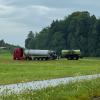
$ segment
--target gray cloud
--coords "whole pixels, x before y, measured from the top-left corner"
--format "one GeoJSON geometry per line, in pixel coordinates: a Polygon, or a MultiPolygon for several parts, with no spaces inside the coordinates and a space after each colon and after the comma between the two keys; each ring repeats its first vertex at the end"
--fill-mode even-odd
{"type": "Polygon", "coordinates": [[[99,6],[100,1],[98,0],[93,1],[95,0],[2,0],[6,2],[4,3],[10,5],[22,6],[20,7],[29,5],[33,4],[34,5],[44,5],[50,7],[59,7],[57,8],[61,7],[59,8],[63,7],[61,8],[65,7],[63,8],[71,7],[75,7],[76,8],[78,6],[82,7],[83,6],[95,6],[93,5],[98,6],[99,6]]]}
{"type": "Polygon", "coordinates": [[[64,17],[69,15],[70,14],[75,11],[82,11],[86,10],[90,12],[91,14],[95,14],[97,17],[99,16],[100,2],[99,0],[64,0],[29,0],[0,0],[0,37],[1,37],[0,39],[5,39],[7,43],[8,42],[15,44],[19,44],[23,46],[24,45],[24,41],[29,31],[31,30],[35,32],[35,31],[39,31],[43,28],[49,25],[52,21],[52,20],[64,18],[64,17]]]}

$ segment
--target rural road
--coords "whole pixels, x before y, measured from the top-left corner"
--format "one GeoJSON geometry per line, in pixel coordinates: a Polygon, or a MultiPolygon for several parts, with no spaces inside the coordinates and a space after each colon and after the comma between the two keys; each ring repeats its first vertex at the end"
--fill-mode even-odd
{"type": "Polygon", "coordinates": [[[6,85],[0,85],[0,95],[4,95],[14,93],[18,94],[21,93],[26,89],[30,89],[35,90],[49,87],[50,86],[54,87],[61,84],[67,84],[71,82],[74,82],[82,80],[88,80],[93,79],[100,78],[100,74],[96,74],[92,75],[88,75],[82,76],[70,77],[62,78],[54,79],[39,81],[35,81],[23,83],[14,84],[6,85]]]}

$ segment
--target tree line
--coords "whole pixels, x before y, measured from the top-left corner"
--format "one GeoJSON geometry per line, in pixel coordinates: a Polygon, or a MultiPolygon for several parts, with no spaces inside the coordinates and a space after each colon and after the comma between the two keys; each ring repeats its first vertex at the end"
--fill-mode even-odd
{"type": "Polygon", "coordinates": [[[0,53],[5,50],[11,52],[12,53],[15,48],[19,47],[21,46],[16,46],[5,42],[4,40],[0,40],[0,53]],[[2,48],[3,46],[4,48],[5,49],[2,48]]]}
{"type": "Polygon", "coordinates": [[[80,49],[82,53],[83,56],[100,56],[100,19],[95,17],[95,15],[91,15],[89,12],[85,11],[82,12],[78,11],[76,12],[74,12],[66,17],[62,20],[56,20],[52,22],[50,26],[47,27],[42,29],[40,32],[36,33],[33,33],[31,30],[29,33],[26,40],[25,41],[25,47],[28,49],[51,49],[57,51],[59,53],[60,53],[62,49],[80,49]]]}

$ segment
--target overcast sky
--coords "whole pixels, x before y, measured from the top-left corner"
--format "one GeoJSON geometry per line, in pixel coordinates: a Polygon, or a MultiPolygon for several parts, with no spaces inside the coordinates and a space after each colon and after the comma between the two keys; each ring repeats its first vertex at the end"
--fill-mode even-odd
{"type": "Polygon", "coordinates": [[[24,42],[27,36],[28,32],[32,30],[34,32],[38,32],[43,28],[49,25],[52,21],[53,20],[58,19],[62,19],[70,14],[75,11],[88,11],[92,14],[96,15],[96,17],[100,17],[100,0],[0,0],[0,39],[4,39],[7,42],[12,44],[16,44],[19,45],[24,46],[24,42]]]}

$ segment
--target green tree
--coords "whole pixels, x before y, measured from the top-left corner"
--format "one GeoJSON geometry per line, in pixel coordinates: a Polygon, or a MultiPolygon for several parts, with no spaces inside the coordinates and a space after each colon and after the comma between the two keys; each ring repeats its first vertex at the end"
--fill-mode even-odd
{"type": "Polygon", "coordinates": [[[78,11],[73,13],[67,17],[66,17],[62,20],[56,20],[51,23],[49,27],[44,28],[39,32],[34,35],[35,34],[31,31],[30,31],[26,40],[25,41],[25,46],[26,48],[39,49],[52,49],[58,51],[56,52],[60,52],[63,49],[80,49],[82,53],[83,56],[100,56],[100,19],[97,19],[94,14],[91,16],[89,12],[85,11],[79,12],[81,11],[78,11]]]}
{"type": "Polygon", "coordinates": [[[60,55],[60,53],[62,49],[66,49],[66,43],[63,37],[64,36],[63,33],[59,32],[58,32],[54,33],[54,34],[52,38],[51,45],[52,43],[51,48],[51,49],[56,50],[60,55]]]}
{"type": "Polygon", "coordinates": [[[31,30],[28,35],[26,40],[25,41],[25,46],[26,48],[31,49],[35,48],[35,44],[34,41],[35,43],[34,38],[35,40],[34,34],[31,30]]]}

